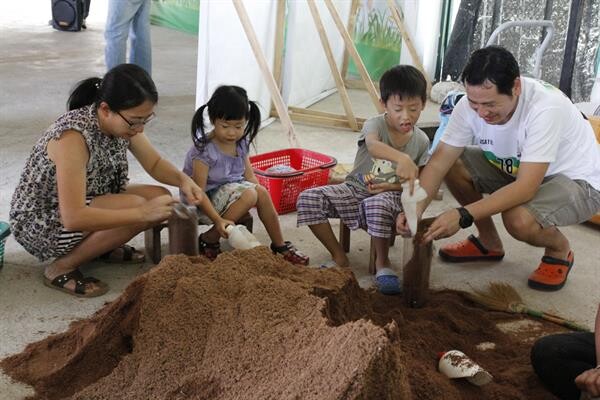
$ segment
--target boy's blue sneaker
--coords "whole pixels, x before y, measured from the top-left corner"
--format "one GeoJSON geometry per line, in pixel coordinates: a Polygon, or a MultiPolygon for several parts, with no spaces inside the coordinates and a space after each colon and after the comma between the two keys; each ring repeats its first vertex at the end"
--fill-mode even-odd
{"type": "Polygon", "coordinates": [[[392,269],[388,268],[384,268],[376,272],[375,279],[376,287],[379,292],[385,295],[396,295],[401,293],[400,281],[398,276],[392,269]]]}

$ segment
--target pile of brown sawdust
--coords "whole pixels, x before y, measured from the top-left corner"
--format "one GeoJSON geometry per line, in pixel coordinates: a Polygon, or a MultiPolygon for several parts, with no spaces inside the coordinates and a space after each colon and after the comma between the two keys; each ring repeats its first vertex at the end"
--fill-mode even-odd
{"type": "MultiPolygon", "coordinates": [[[[472,304],[455,292],[446,291],[433,294],[423,309],[406,309],[400,296],[391,297],[361,290],[349,270],[317,270],[293,266],[272,255],[266,247],[226,253],[211,263],[202,258],[166,257],[157,268],[135,280],[120,297],[88,319],[73,323],[68,331],[30,345],[21,353],[4,359],[0,365],[9,376],[34,386],[37,398],[58,399],[320,399],[553,399],[542,387],[529,366],[529,342],[498,330],[496,323],[521,318],[486,311],[472,304]],[[436,370],[437,352],[458,348],[492,373],[495,381],[481,388],[464,381],[451,381],[436,370]],[[493,350],[477,350],[481,342],[494,342],[493,350]]],[[[534,336],[558,330],[552,325],[541,323],[534,336]]]]}

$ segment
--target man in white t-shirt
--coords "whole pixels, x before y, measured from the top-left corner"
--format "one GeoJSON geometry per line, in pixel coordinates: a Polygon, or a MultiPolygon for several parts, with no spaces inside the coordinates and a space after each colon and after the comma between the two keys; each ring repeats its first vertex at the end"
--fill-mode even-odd
{"type": "MultiPolygon", "coordinates": [[[[480,236],[471,235],[463,241],[445,246],[438,252],[443,259],[450,262],[463,262],[477,260],[501,260],[504,255],[503,245],[491,217],[500,212],[507,231],[516,239],[545,249],[541,262],[528,281],[530,287],[542,290],[558,290],[563,287],[575,258],[568,240],[557,227],[580,223],[587,220],[600,210],[600,154],[591,125],[563,93],[547,83],[520,76],[518,64],[510,52],[499,46],[490,46],[473,52],[462,74],[466,94],[455,107],[441,142],[420,175],[421,184],[429,194],[429,198],[420,204],[420,214],[425,209],[444,178],[451,192],[462,206],[440,214],[423,237],[425,242],[454,235],[461,228],[466,228],[475,223],[480,236]]],[[[407,230],[404,215],[397,218],[397,230],[401,233],[407,230]]]]}

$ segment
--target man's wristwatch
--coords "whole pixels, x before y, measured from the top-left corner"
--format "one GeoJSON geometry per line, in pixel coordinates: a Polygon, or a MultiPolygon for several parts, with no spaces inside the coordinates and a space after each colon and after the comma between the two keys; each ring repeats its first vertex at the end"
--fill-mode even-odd
{"type": "Polygon", "coordinates": [[[457,208],[457,209],[460,215],[459,224],[460,227],[464,229],[469,227],[473,224],[474,220],[473,216],[471,215],[467,209],[463,207],[462,207],[457,208]]]}

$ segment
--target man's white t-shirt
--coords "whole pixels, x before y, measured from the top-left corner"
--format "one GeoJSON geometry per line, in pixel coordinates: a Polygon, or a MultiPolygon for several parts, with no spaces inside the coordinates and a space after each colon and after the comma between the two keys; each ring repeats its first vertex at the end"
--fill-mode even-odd
{"type": "Polygon", "coordinates": [[[522,90],[518,100],[517,108],[509,121],[502,125],[488,125],[469,105],[467,96],[463,97],[455,107],[441,141],[456,147],[462,147],[473,144],[478,145],[483,151],[485,156],[493,165],[507,173],[516,177],[521,162],[531,162],[550,163],[545,176],[563,174],[571,179],[581,179],[591,184],[596,190],[600,190],[600,148],[596,141],[592,127],[575,106],[561,91],[549,84],[531,78],[521,77],[522,90]]]}

